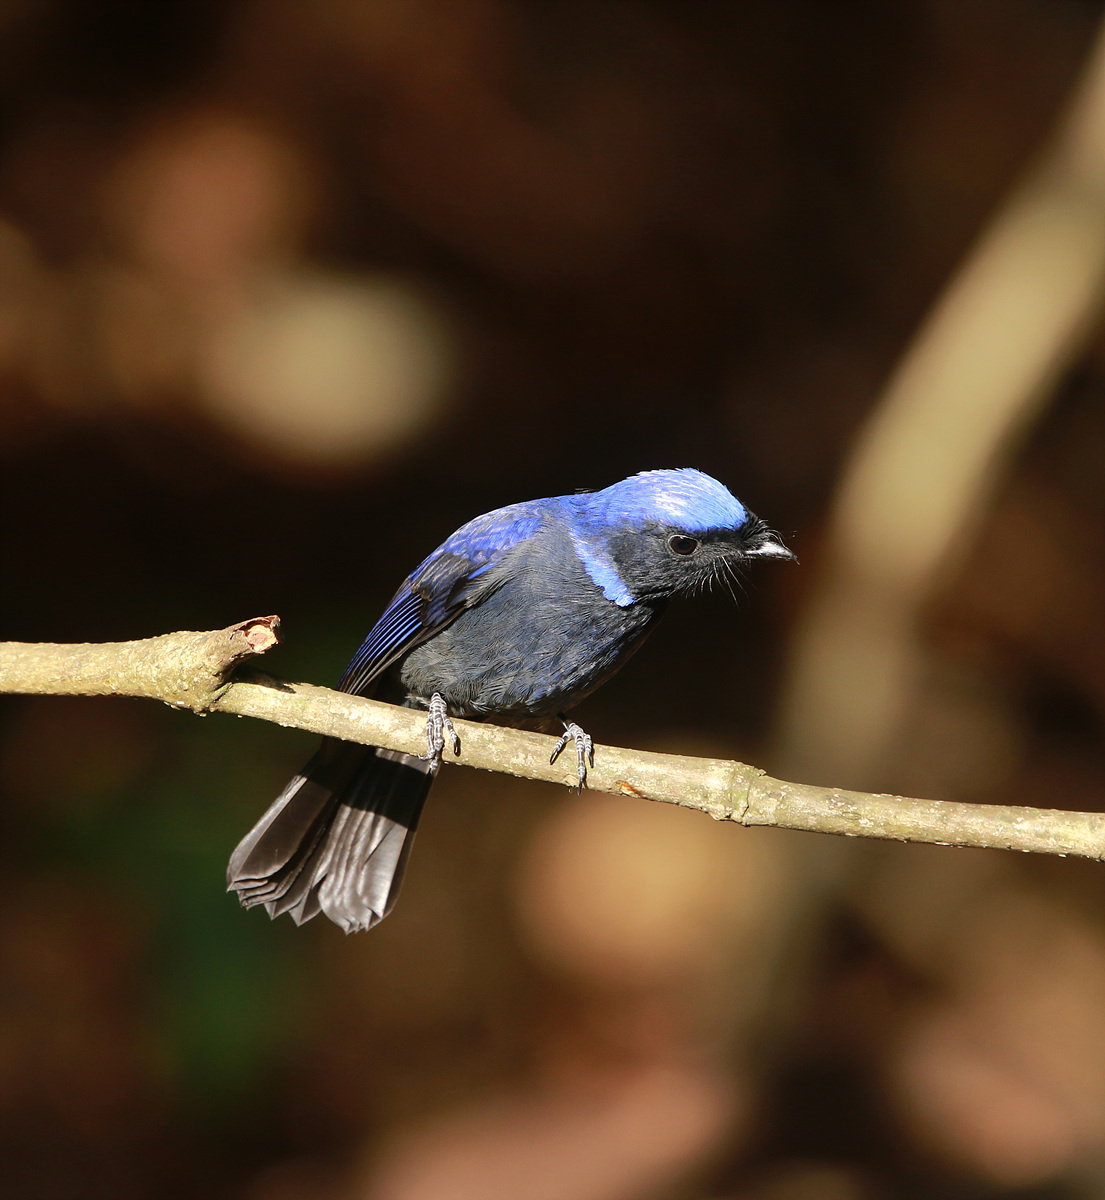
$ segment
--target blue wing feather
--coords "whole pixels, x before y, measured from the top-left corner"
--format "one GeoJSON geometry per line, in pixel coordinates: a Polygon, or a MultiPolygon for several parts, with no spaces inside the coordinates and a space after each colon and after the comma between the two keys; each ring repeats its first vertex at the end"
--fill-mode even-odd
{"type": "Polygon", "coordinates": [[[514,505],[477,517],[455,532],[406,579],[345,670],[337,688],[348,693],[362,692],[379,674],[406,651],[436,633],[464,610],[482,601],[504,581],[494,576],[493,569],[508,551],[533,535],[541,523],[548,500],[514,505]]]}

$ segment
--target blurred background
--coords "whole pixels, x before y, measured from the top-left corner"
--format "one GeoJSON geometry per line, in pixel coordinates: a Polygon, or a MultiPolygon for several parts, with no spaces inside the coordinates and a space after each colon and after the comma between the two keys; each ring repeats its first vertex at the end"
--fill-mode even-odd
{"type": "MultiPolygon", "coordinates": [[[[504,503],[608,484],[639,469],[692,465],[716,475],[787,537],[803,564],[750,571],[737,610],[724,594],[678,604],[641,654],[579,712],[597,742],[740,758],[790,778],[950,799],[1105,809],[1105,325],[1098,320],[1105,258],[1105,118],[1094,48],[1102,5],[1082,0],[7,0],[0,4],[0,611],[7,640],[112,640],[280,613],[286,642],[264,664],[284,676],[331,684],[404,574],[462,521],[504,503]],[[1074,196],[1085,244],[1035,202],[1074,196]]],[[[223,891],[228,852],[312,749],[312,738],[257,723],[184,715],[144,701],[3,697],[0,722],[0,1198],[224,1197],[242,1200],[1063,1200],[1105,1196],[1105,872],[1096,864],[718,826],[698,814],[449,768],[433,790],[398,910],[371,936],[244,913],[223,891]]]]}

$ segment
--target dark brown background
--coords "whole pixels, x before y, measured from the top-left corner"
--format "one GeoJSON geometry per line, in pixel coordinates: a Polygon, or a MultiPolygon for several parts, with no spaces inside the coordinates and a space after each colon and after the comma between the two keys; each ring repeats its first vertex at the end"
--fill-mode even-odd
{"type": "MultiPolygon", "coordinates": [[[[724,594],[679,605],[643,652],[580,713],[596,740],[739,756],[768,767],[772,709],[791,626],[809,588],[828,502],[848,444],[930,302],[1053,125],[1089,48],[1101,9],[1075,0],[750,0],[237,0],[13,0],[0,6],[0,432],[3,637],[99,641],[281,613],[286,640],[269,669],[322,683],[333,681],[403,574],[464,519],[503,503],[608,483],[639,469],[692,464],[716,475],[788,537],[806,565],[751,572],[737,614],[724,594]]],[[[435,791],[399,911],[371,937],[266,922],[222,894],[227,853],[306,753],[311,739],[217,717],[202,721],[140,702],[6,698],[0,709],[0,1197],[167,1197],[625,1200],[657,1196],[762,1200],[1099,1195],[1105,1130],[1105,885],[1099,867],[910,848],[863,857],[810,906],[795,905],[812,839],[720,829],[697,817],[449,770],[435,791]]],[[[1098,344],[1063,386],[1000,493],[969,563],[930,616],[932,645],[971,679],[972,719],[991,736],[957,792],[924,773],[954,747],[933,734],[898,786],[956,798],[1100,808],[1105,661],[1102,645],[1102,349],[1098,344]]],[[[957,729],[956,710],[926,716],[934,729],[957,729]]]]}

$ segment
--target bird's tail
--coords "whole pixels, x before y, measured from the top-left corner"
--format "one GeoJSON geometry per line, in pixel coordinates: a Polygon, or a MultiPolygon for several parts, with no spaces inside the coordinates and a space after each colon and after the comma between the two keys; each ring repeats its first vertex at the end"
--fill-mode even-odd
{"type": "Polygon", "coordinates": [[[348,932],[371,928],[386,916],[396,900],[416,826],[435,774],[435,765],[411,755],[326,739],[318,753],[288,785],[235,850],[228,865],[228,889],[236,891],[243,906],[264,905],[271,918],[288,912],[299,925],[321,912],[348,932]]]}

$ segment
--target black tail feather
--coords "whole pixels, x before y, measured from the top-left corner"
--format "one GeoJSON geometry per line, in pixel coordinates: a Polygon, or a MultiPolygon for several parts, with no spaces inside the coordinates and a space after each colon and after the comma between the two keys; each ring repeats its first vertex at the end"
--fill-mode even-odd
{"type": "Polygon", "coordinates": [[[388,914],[397,897],[414,832],[435,773],[431,764],[414,756],[326,739],[320,751],[291,782],[232,854],[228,868],[228,888],[237,892],[243,906],[264,905],[271,918],[286,912],[299,924],[322,912],[348,932],[371,928],[388,914]]]}

